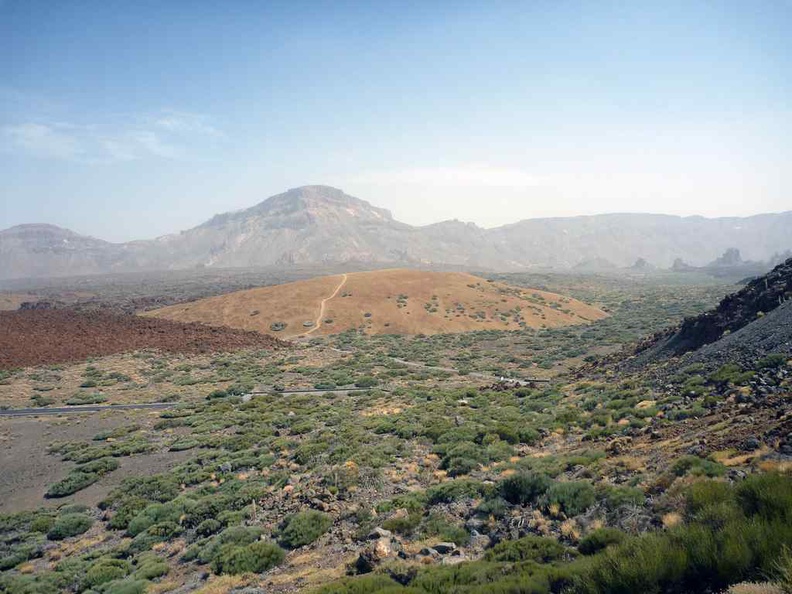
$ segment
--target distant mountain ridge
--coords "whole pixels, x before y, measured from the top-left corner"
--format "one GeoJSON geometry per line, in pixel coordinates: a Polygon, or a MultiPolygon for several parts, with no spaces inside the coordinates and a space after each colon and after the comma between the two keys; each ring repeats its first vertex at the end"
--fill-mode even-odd
{"type": "Polygon", "coordinates": [[[304,186],[279,194],[249,208],[217,215],[193,229],[153,239],[116,244],[85,236],[49,224],[21,225],[0,231],[0,279],[192,268],[205,266],[224,267],[288,266],[346,262],[401,265],[449,265],[508,271],[540,267],[585,268],[593,261],[626,268],[641,258],[649,265],[667,268],[677,259],[700,267],[735,247],[748,259],[764,261],[792,247],[792,212],[712,219],[648,214],[615,214],[526,220],[487,230],[470,223],[449,220],[418,228],[395,220],[390,212],[329,186],[304,186]]]}

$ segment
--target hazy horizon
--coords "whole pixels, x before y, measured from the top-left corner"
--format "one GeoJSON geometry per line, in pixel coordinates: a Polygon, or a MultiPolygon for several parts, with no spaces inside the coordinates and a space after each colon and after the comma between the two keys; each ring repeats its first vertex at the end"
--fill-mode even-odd
{"type": "Polygon", "coordinates": [[[196,226],[215,214],[246,208],[293,187],[323,183],[391,211],[397,220],[418,226],[455,218],[489,228],[529,218],[634,212],[691,216],[742,216],[792,210],[792,44],[788,35],[792,9],[790,2],[729,3],[661,2],[622,5],[599,3],[408,3],[300,2],[227,5],[216,3],[115,5],[96,2],[61,4],[0,0],[0,193],[0,229],[24,223],[50,223],[114,242],[155,237],[196,226]]]}

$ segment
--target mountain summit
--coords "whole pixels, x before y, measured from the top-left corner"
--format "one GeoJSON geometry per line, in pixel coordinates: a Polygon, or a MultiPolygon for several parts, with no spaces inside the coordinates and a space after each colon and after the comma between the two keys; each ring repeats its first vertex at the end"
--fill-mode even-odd
{"type": "Polygon", "coordinates": [[[154,267],[181,268],[199,265],[230,267],[356,261],[390,261],[398,259],[391,251],[389,245],[401,242],[398,236],[410,228],[395,221],[387,210],[377,208],[368,203],[329,186],[303,186],[272,197],[248,209],[217,215],[202,225],[179,234],[160,238],[153,250],[141,245],[149,264],[160,263],[154,267]]]}
{"type": "Polygon", "coordinates": [[[345,220],[380,222],[393,220],[391,213],[387,210],[378,208],[365,201],[346,194],[341,190],[329,186],[313,185],[291,189],[286,192],[271,197],[252,207],[238,211],[217,215],[199,227],[210,227],[219,228],[228,224],[248,220],[270,220],[275,226],[290,226],[296,228],[309,225],[335,223],[345,220]]]}
{"type": "Polygon", "coordinates": [[[354,262],[400,266],[422,264],[449,265],[471,269],[522,270],[537,267],[572,268],[590,262],[609,262],[614,267],[630,267],[639,257],[659,267],[669,267],[676,258],[700,267],[731,248],[751,260],[765,260],[792,247],[792,212],[737,218],[708,218],[644,214],[615,214],[526,220],[490,230],[453,220],[417,227],[395,221],[390,212],[329,186],[313,185],[290,189],[249,208],[217,215],[195,228],[151,240],[114,244],[48,225],[23,225],[0,232],[0,279],[149,270],[185,269],[200,266],[233,267],[280,266],[354,262]]]}

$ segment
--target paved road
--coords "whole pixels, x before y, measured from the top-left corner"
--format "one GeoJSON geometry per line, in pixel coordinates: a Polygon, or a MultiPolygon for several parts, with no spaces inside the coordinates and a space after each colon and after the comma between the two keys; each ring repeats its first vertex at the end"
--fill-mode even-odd
{"type": "Polygon", "coordinates": [[[54,415],[84,413],[93,413],[107,411],[116,411],[140,409],[163,409],[171,407],[179,403],[163,403],[158,403],[133,404],[121,405],[90,405],[84,406],[52,407],[0,410],[0,417],[54,415]]]}

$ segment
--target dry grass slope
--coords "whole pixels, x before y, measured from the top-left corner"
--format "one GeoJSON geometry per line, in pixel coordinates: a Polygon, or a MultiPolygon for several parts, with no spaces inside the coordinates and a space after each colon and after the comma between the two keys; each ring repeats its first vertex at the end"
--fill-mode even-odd
{"type": "Polygon", "coordinates": [[[295,338],[309,333],[314,336],[338,333],[351,329],[362,329],[369,334],[425,334],[454,333],[487,329],[516,330],[523,328],[558,327],[592,322],[607,316],[601,310],[577,300],[548,292],[514,287],[468,274],[392,269],[323,277],[282,285],[252,289],[167,307],[149,312],[144,315],[185,322],[200,322],[268,333],[284,338],[295,338]],[[273,324],[286,323],[285,330],[272,331],[273,324]]]}

